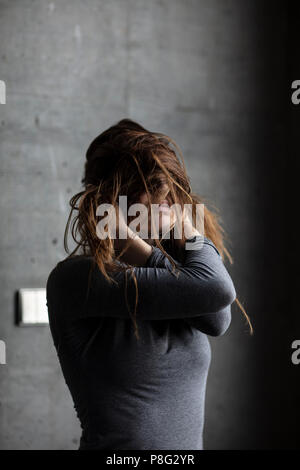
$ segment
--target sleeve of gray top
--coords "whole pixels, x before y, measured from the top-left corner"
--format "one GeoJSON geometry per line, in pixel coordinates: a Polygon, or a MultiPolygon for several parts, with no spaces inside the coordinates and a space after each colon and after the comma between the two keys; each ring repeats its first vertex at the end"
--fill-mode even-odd
{"type": "MultiPolygon", "coordinates": [[[[178,278],[172,271],[171,263],[158,247],[154,247],[145,267],[135,267],[134,271],[136,276],[138,289],[137,318],[146,319],[168,319],[194,317],[204,314],[218,312],[232,303],[236,296],[235,288],[218,251],[209,239],[202,237],[193,237],[192,241],[194,245],[194,249],[186,251],[184,263],[178,268],[179,272],[178,278]]],[[[108,316],[129,317],[128,309],[124,301],[125,277],[124,273],[114,273],[114,278],[118,283],[118,287],[114,284],[109,285],[99,272],[96,272],[92,280],[92,295],[88,297],[93,301],[88,303],[87,313],[108,316]],[[94,304],[99,305],[96,310],[94,304]]],[[[127,293],[128,303],[132,312],[135,302],[135,289],[132,277],[127,274],[127,293]]]]}
{"type": "MultiPolygon", "coordinates": [[[[211,336],[219,336],[224,334],[227,330],[231,322],[231,303],[225,307],[217,312],[203,314],[188,318],[183,319],[191,326],[202,332],[211,336]]],[[[163,267],[163,266],[171,268],[171,264],[167,258],[163,256],[162,258],[160,255],[161,251],[159,249],[150,260],[148,259],[149,264],[163,267]]],[[[219,253],[212,241],[207,238],[204,238],[204,242],[211,245],[216,251],[219,255],[219,253]]],[[[174,260],[179,268],[184,265],[176,260],[174,260]]]]}
{"type": "MultiPolygon", "coordinates": [[[[230,276],[225,267],[218,251],[211,241],[205,237],[196,236],[190,239],[196,249],[186,250],[184,262],[178,268],[178,276],[172,272],[172,266],[167,258],[158,247],[154,248],[145,266],[132,268],[136,277],[138,293],[138,299],[136,313],[137,318],[148,320],[181,319],[219,312],[233,302],[236,296],[235,288],[230,276]]],[[[118,272],[110,273],[115,282],[108,282],[97,266],[92,272],[90,279],[88,295],[85,296],[86,289],[87,269],[91,262],[86,259],[80,259],[73,262],[61,263],[57,266],[50,276],[47,283],[47,298],[52,311],[58,305],[63,317],[70,315],[82,318],[91,316],[104,317],[130,318],[134,309],[136,298],[136,286],[133,278],[130,273],[118,272]],[[127,303],[126,301],[125,292],[127,292],[127,303]]]]}
{"type": "Polygon", "coordinates": [[[211,336],[219,336],[224,334],[227,330],[231,322],[231,305],[229,305],[217,312],[213,313],[204,314],[194,317],[188,318],[184,318],[184,321],[201,332],[211,336]]]}

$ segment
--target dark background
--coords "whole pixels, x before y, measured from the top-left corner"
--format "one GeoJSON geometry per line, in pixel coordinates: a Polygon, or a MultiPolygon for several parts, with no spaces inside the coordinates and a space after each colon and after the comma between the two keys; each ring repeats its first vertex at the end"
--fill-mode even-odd
{"type": "Polygon", "coordinates": [[[0,449],[74,449],[78,447],[80,429],[67,388],[63,380],[48,327],[17,327],[14,320],[14,294],[20,287],[44,287],[50,270],[64,255],[62,239],[68,212],[68,200],[80,187],[85,152],[91,140],[110,125],[125,117],[132,118],[151,130],[164,132],[172,137],[182,149],[191,178],[193,190],[206,197],[219,208],[228,237],[228,245],[235,262],[228,268],[234,280],[239,298],[251,318],[255,332],[251,338],[238,307],[233,307],[232,325],[223,337],[211,338],[213,353],[207,388],[204,442],[206,449],[279,449],[299,447],[299,387],[300,367],[291,363],[291,343],[300,337],[300,325],[297,301],[299,288],[298,221],[298,133],[300,108],[291,103],[291,82],[300,78],[299,37],[300,9],[296,2],[245,0],[115,0],[59,1],[0,0],[0,79],[7,83],[7,103],[0,106],[0,286],[0,338],[7,343],[7,365],[0,365],[0,449]]]}

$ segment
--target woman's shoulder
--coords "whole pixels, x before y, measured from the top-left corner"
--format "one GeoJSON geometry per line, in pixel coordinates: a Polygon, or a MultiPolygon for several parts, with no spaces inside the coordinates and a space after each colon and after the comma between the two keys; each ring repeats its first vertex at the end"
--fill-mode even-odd
{"type": "Polygon", "coordinates": [[[47,290],[51,287],[57,285],[61,286],[67,284],[71,281],[70,280],[74,281],[82,279],[89,271],[93,263],[93,259],[92,256],[82,255],[74,255],[76,256],[71,256],[59,261],[49,274],[47,281],[47,290]]]}
{"type": "Polygon", "coordinates": [[[57,263],[56,267],[62,268],[66,267],[73,266],[76,264],[82,264],[80,265],[87,264],[91,264],[93,260],[93,257],[89,255],[72,255],[74,256],[69,256],[66,258],[62,260],[57,263]]]}

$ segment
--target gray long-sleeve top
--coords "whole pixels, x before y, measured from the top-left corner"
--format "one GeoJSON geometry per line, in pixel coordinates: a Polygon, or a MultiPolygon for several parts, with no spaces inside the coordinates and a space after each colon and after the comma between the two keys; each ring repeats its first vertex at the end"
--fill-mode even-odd
{"type": "MultiPolygon", "coordinates": [[[[76,256],[60,262],[50,274],[47,283],[47,301],[51,331],[64,377],[73,399],[76,412],[82,427],[80,449],[136,450],[199,450],[203,448],[202,434],[203,430],[206,381],[211,358],[211,351],[207,335],[222,335],[227,329],[231,320],[231,305],[236,296],[234,285],[214,244],[207,237],[194,237],[190,239],[198,249],[186,250],[184,262],[179,263],[179,277],[172,272],[172,265],[159,248],[155,247],[145,266],[134,268],[138,285],[137,323],[141,340],[136,339],[132,320],[125,301],[125,274],[121,272],[111,273],[117,284],[108,282],[97,267],[90,273],[92,258],[87,256],[76,256]]],[[[131,311],[135,301],[135,287],[131,277],[127,274],[127,295],[131,311]]]]}

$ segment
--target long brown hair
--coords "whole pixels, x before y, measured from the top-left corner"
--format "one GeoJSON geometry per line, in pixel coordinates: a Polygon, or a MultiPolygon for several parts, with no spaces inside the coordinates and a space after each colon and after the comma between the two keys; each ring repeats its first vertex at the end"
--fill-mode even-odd
{"type": "MultiPolygon", "coordinates": [[[[96,214],[97,207],[101,204],[106,203],[112,204],[118,211],[118,201],[119,195],[127,195],[128,204],[137,202],[141,194],[146,193],[150,203],[164,185],[168,184],[170,197],[173,203],[178,203],[183,208],[185,203],[193,206],[193,219],[195,214],[194,207],[200,203],[204,204],[204,233],[215,245],[224,261],[234,262],[223,241],[227,236],[221,226],[217,209],[208,209],[209,202],[204,198],[192,193],[189,179],[181,150],[171,138],[164,134],[157,132],[151,132],[133,120],[123,119],[116,124],[107,129],[92,141],[87,151],[84,174],[82,181],[84,189],[73,196],[70,200],[71,209],[64,235],[64,245],[69,257],[79,254],[91,256],[94,262],[98,267],[108,282],[116,282],[108,272],[113,271],[125,271],[125,295],[126,303],[134,324],[136,337],[139,338],[136,320],[136,311],[138,299],[138,288],[133,266],[127,263],[118,263],[118,259],[124,252],[117,256],[112,238],[101,239],[97,236],[96,229],[99,218],[96,214]],[[130,272],[135,284],[136,292],[135,306],[133,315],[131,314],[126,296],[127,272],[130,272]],[[67,241],[69,230],[76,245],[75,249],[70,253],[67,241]],[[72,221],[73,211],[78,212],[72,221]]],[[[176,269],[176,265],[157,236],[154,244],[159,247],[176,269]]],[[[235,301],[249,324],[251,335],[253,331],[250,319],[242,305],[236,297],[235,301]]],[[[178,250],[178,245],[174,245],[174,251],[178,250]]],[[[171,234],[171,243],[175,240],[171,234]]]]}

